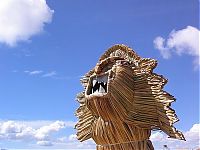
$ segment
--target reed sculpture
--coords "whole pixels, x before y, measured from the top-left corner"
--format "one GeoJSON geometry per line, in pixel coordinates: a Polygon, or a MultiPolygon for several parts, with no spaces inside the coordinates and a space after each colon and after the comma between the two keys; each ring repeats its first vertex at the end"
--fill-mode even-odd
{"type": "Polygon", "coordinates": [[[76,110],[76,115],[79,119],[79,120],[75,127],[77,130],[77,138],[81,141],[91,138],[95,141],[97,150],[154,150],[153,146],[149,138],[151,134],[151,130],[161,130],[167,134],[171,138],[185,140],[183,134],[172,125],[179,120],[178,119],[174,111],[170,106],[175,99],[172,95],[163,90],[163,86],[168,82],[164,77],[153,72],[153,70],[157,64],[156,60],[148,58],[142,58],[135,53],[132,49],[124,45],[115,45],[108,49],[100,58],[96,66],[85,75],[81,80],[81,82],[85,90],[77,95],[77,99],[81,106],[76,110]]]}

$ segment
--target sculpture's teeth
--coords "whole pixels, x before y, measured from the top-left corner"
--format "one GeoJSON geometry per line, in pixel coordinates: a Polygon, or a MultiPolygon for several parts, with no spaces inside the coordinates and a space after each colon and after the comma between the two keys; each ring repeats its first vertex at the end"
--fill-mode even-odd
{"type": "Polygon", "coordinates": [[[97,76],[92,79],[91,85],[91,89],[90,94],[96,93],[100,92],[98,93],[106,93],[107,91],[107,86],[108,76],[106,75],[102,75],[104,76],[97,76]]]}
{"type": "Polygon", "coordinates": [[[92,93],[95,93],[97,90],[97,93],[99,89],[99,85],[98,81],[94,80],[93,82],[92,93]]]}
{"type": "Polygon", "coordinates": [[[101,85],[104,90],[104,92],[107,92],[107,82],[103,83],[105,82],[101,82],[101,85]]]}
{"type": "Polygon", "coordinates": [[[101,93],[105,93],[105,89],[100,85],[99,92],[101,93]]]}
{"type": "Polygon", "coordinates": [[[92,82],[93,85],[92,86],[94,87],[97,81],[96,79],[93,79],[93,84],[92,82]]]}
{"type": "Polygon", "coordinates": [[[98,93],[98,90],[97,90],[93,93],[98,93]]]}

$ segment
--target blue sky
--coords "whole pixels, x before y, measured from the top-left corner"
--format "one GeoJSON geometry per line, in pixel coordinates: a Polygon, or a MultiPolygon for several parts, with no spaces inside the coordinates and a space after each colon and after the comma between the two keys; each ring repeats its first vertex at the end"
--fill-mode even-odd
{"type": "MultiPolygon", "coordinates": [[[[141,0],[118,0],[114,1],[108,0],[95,1],[87,0],[82,1],[43,0],[36,1],[32,0],[1,0],[0,5],[0,101],[1,106],[0,113],[0,147],[15,148],[63,148],[67,149],[78,148],[95,148],[95,145],[90,141],[82,144],[75,140],[73,125],[78,119],[73,115],[79,104],[75,101],[76,94],[83,89],[79,81],[80,77],[95,66],[99,57],[103,54],[105,50],[115,44],[125,44],[132,48],[141,56],[145,58],[153,58],[159,61],[155,72],[164,75],[169,81],[164,89],[175,96],[178,100],[171,105],[175,109],[180,121],[174,125],[192,139],[187,145],[191,147],[197,145],[199,124],[199,49],[198,45],[199,25],[199,13],[198,9],[199,5],[197,0],[170,0],[166,1],[152,0],[147,1],[141,0]],[[24,133],[17,136],[16,133],[23,132],[24,133]]],[[[159,149],[162,145],[157,143],[156,139],[160,139],[164,141],[166,137],[164,134],[156,133],[154,135],[155,144],[159,149]]],[[[172,140],[168,143],[174,146],[172,140]]],[[[177,147],[181,145],[176,141],[177,147]]]]}

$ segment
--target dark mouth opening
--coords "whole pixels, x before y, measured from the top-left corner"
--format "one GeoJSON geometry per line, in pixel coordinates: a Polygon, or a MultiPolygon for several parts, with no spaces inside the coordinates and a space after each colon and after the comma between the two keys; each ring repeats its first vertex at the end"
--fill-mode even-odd
{"type": "Polygon", "coordinates": [[[103,93],[107,93],[108,87],[107,88],[108,80],[108,74],[106,74],[99,76],[95,76],[90,79],[90,85],[89,85],[87,94],[90,95],[90,94],[103,93]]]}

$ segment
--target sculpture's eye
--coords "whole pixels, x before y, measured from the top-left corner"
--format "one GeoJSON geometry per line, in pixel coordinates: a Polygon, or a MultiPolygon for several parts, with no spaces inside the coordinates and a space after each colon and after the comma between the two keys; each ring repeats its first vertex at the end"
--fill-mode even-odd
{"type": "Polygon", "coordinates": [[[112,62],[108,64],[103,66],[102,71],[100,72],[104,73],[102,72],[106,72],[111,69],[112,69],[112,68],[115,63],[116,62],[112,62]]]}
{"type": "Polygon", "coordinates": [[[116,63],[116,65],[121,65],[126,66],[131,65],[129,61],[125,60],[117,60],[116,63]]]}
{"type": "Polygon", "coordinates": [[[112,68],[116,63],[116,61],[121,60],[125,60],[123,58],[117,57],[110,57],[106,59],[97,64],[95,72],[97,73],[95,74],[99,74],[104,73],[110,70],[111,68],[112,70],[112,68]]]}

